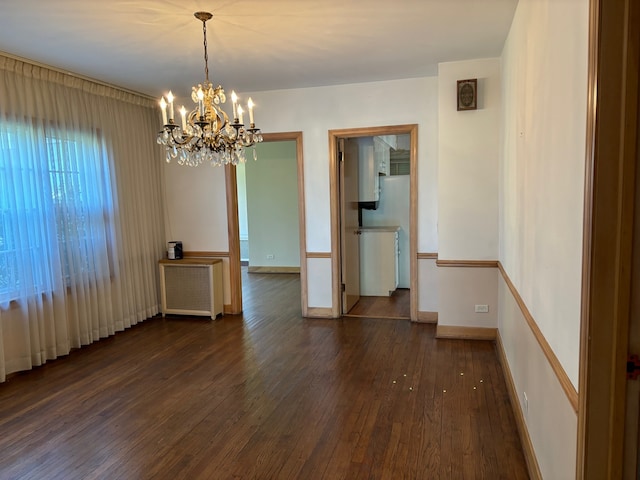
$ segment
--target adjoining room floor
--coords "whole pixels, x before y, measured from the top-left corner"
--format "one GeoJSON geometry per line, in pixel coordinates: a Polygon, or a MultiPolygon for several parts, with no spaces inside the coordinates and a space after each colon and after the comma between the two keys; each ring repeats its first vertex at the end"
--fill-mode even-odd
{"type": "Polygon", "coordinates": [[[398,289],[389,296],[361,296],[355,306],[348,312],[348,316],[376,318],[405,319],[410,319],[410,289],[398,289]]]}

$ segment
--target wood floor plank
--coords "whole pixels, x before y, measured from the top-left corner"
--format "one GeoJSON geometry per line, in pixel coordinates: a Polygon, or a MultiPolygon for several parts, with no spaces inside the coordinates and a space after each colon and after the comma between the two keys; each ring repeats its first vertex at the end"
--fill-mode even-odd
{"type": "Polygon", "coordinates": [[[435,325],[368,317],[315,320],[301,318],[299,277],[295,274],[243,274],[245,313],[225,316],[213,321],[200,317],[157,317],[28,372],[13,375],[0,388],[0,478],[5,479],[279,479],[527,479],[526,469],[502,373],[492,343],[435,339],[435,325]]]}

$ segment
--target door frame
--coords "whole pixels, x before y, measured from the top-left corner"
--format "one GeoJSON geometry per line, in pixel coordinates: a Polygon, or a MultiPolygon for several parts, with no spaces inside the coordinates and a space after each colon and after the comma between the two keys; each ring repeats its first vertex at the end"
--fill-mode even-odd
{"type": "Polygon", "coordinates": [[[633,228],[634,217],[635,171],[639,158],[640,135],[639,130],[640,37],[637,27],[640,22],[640,4],[635,0],[590,0],[588,94],[587,116],[582,301],[576,479],[622,479],[626,404],[626,357],[628,352],[633,228]]]}
{"type": "Polygon", "coordinates": [[[339,223],[340,229],[339,237],[341,252],[340,272],[341,296],[340,303],[341,315],[346,315],[360,299],[360,237],[361,231],[359,223],[359,211],[348,207],[347,193],[356,204],[359,199],[359,162],[357,157],[359,149],[354,140],[350,141],[342,138],[338,140],[339,145],[338,152],[342,154],[338,163],[338,181],[340,217],[343,221],[339,223]],[[347,227],[351,231],[352,227],[356,227],[357,237],[348,237],[346,233],[347,227]],[[347,222],[347,212],[356,213],[354,218],[349,217],[347,222]],[[352,178],[347,189],[345,178],[352,178]],[[352,279],[349,273],[353,273],[357,280],[352,279]],[[347,168],[350,174],[347,176],[347,168]]]}
{"type": "Polygon", "coordinates": [[[418,175],[417,168],[418,128],[417,124],[400,125],[330,130],[328,133],[329,141],[330,183],[331,237],[332,285],[332,304],[331,313],[333,318],[340,318],[342,297],[340,288],[341,276],[340,208],[339,183],[338,141],[342,138],[352,138],[385,135],[395,135],[410,134],[410,140],[410,258],[410,321],[418,321],[418,282],[417,259],[417,227],[418,175]]]}
{"type": "MultiPolygon", "coordinates": [[[[237,314],[242,313],[242,289],[241,268],[240,247],[236,167],[232,165],[226,165],[225,170],[226,197],[229,250],[229,262],[231,302],[229,311],[224,313],[237,314]]],[[[303,316],[307,316],[308,305],[307,286],[306,249],[306,236],[303,158],[303,136],[301,130],[291,132],[267,133],[262,134],[264,142],[291,141],[296,141],[297,182],[300,260],[301,306],[303,316]]]]}

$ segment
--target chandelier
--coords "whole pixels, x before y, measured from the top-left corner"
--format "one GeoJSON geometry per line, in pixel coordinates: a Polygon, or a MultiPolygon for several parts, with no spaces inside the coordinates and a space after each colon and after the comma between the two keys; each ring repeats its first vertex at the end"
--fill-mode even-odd
{"type": "MultiPolygon", "coordinates": [[[[220,106],[226,102],[225,90],[219,85],[215,88],[209,80],[207,45],[206,22],[212,18],[212,14],[207,12],[197,12],[193,15],[203,23],[205,75],[205,83],[192,87],[191,97],[196,106],[190,113],[183,106],[179,109],[181,121],[178,125],[174,119],[174,97],[171,91],[160,100],[163,126],[157,137],[157,143],[166,146],[166,162],[176,159],[179,165],[197,166],[206,162],[216,165],[236,164],[246,161],[245,148],[252,147],[263,140],[260,129],[256,128],[254,121],[254,105],[252,99],[248,99],[247,106],[249,117],[249,127],[245,128],[243,121],[244,110],[238,103],[238,96],[232,91],[233,118],[231,123],[227,114],[220,106]]],[[[253,159],[257,158],[255,148],[253,148],[253,159]]]]}

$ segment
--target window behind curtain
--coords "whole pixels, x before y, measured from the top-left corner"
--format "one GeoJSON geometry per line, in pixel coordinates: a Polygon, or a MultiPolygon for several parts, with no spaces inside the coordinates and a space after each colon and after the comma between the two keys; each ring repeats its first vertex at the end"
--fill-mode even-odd
{"type": "Polygon", "coordinates": [[[111,207],[111,194],[108,183],[108,166],[99,132],[75,131],[47,126],[43,127],[24,123],[0,123],[0,301],[7,301],[52,290],[59,285],[72,286],[76,282],[109,277],[109,250],[111,207]]]}

